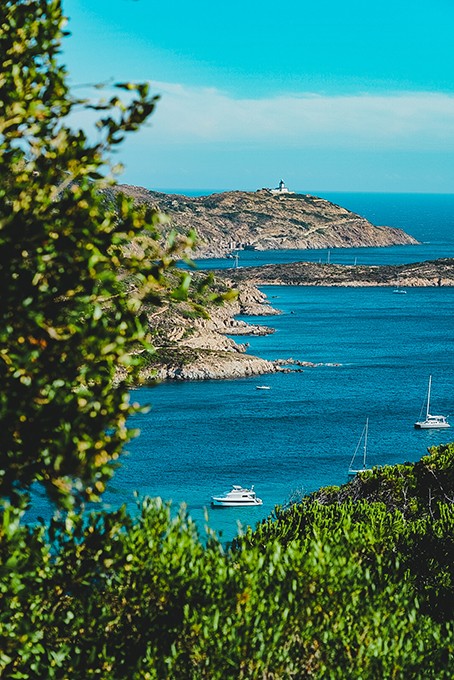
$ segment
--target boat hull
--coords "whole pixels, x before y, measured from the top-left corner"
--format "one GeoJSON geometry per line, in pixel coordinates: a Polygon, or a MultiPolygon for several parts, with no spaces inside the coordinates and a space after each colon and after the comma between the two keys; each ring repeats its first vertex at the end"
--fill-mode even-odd
{"type": "Polygon", "coordinates": [[[364,467],[365,468],[357,469],[349,469],[348,471],[348,475],[349,477],[353,477],[360,473],[368,471],[370,471],[370,468],[364,467]]]}
{"type": "Polygon", "coordinates": [[[263,504],[262,500],[258,498],[249,500],[233,500],[229,499],[217,498],[213,497],[211,500],[211,505],[214,507],[245,507],[258,506],[263,504]]]}
{"type": "Polygon", "coordinates": [[[443,429],[450,428],[450,424],[446,422],[441,422],[437,423],[427,422],[421,421],[423,422],[418,422],[414,424],[415,429],[443,429]]]}
{"type": "Polygon", "coordinates": [[[417,429],[443,429],[450,428],[450,424],[447,421],[448,416],[440,415],[432,415],[430,412],[430,401],[432,380],[432,376],[430,374],[429,379],[426,403],[427,404],[426,411],[425,419],[417,422],[413,425],[417,429]]]}
{"type": "Polygon", "coordinates": [[[211,503],[212,507],[249,507],[262,505],[262,500],[256,496],[253,485],[250,489],[241,487],[240,485],[233,485],[231,490],[220,496],[211,496],[211,503]]]}

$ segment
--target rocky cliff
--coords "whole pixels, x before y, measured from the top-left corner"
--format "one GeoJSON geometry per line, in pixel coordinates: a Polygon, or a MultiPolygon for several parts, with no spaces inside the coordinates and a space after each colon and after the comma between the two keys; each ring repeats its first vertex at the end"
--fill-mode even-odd
{"type": "Polygon", "coordinates": [[[265,374],[288,370],[287,365],[296,364],[305,365],[302,361],[286,360],[270,361],[246,354],[248,343],[236,343],[230,336],[264,335],[274,332],[270,327],[246,323],[236,319],[237,315],[269,316],[280,313],[268,304],[266,296],[253,286],[248,284],[242,284],[236,300],[226,302],[222,305],[213,305],[208,307],[209,317],[192,317],[184,303],[160,309],[149,309],[149,323],[153,336],[153,343],[155,350],[151,355],[143,357],[142,380],[146,382],[173,379],[180,380],[223,379],[265,374]]]}
{"type": "Polygon", "coordinates": [[[340,206],[318,197],[300,194],[285,194],[277,195],[266,189],[250,192],[234,191],[197,197],[161,193],[130,185],[119,185],[108,192],[120,192],[133,198],[135,202],[157,208],[171,219],[165,228],[185,232],[193,228],[198,234],[199,242],[194,253],[194,258],[223,257],[236,249],[247,248],[260,250],[384,246],[400,244],[417,244],[416,240],[400,229],[383,226],[375,226],[362,217],[340,206]]]}

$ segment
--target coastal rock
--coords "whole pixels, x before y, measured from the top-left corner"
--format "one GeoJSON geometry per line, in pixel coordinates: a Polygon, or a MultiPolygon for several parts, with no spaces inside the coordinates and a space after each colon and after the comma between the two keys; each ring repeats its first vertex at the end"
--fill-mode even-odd
{"type": "MultiPolygon", "coordinates": [[[[188,380],[229,379],[287,371],[290,365],[297,363],[292,360],[269,361],[247,354],[248,343],[236,343],[231,335],[264,335],[275,332],[272,328],[256,324],[250,324],[243,320],[234,318],[239,315],[270,316],[281,313],[269,305],[266,296],[253,285],[246,283],[239,288],[237,298],[226,302],[222,305],[212,305],[208,308],[209,318],[188,316],[185,304],[180,304],[157,311],[153,307],[149,313],[149,323],[153,338],[154,352],[150,354],[142,353],[143,365],[140,376],[141,382],[151,382],[167,380],[188,380]]],[[[126,374],[118,372],[117,381],[126,378],[126,374]]]]}
{"type": "Polygon", "coordinates": [[[241,286],[245,283],[256,285],[333,286],[355,287],[368,286],[399,286],[404,288],[417,287],[454,286],[454,259],[445,259],[401,265],[390,265],[374,266],[356,265],[352,266],[306,262],[300,262],[272,265],[265,265],[258,267],[247,267],[229,271],[221,270],[216,270],[216,276],[228,278],[230,285],[241,286]]]}
{"type": "Polygon", "coordinates": [[[273,333],[273,329],[266,325],[250,324],[236,317],[240,315],[269,316],[281,313],[270,305],[268,299],[256,286],[268,284],[277,285],[330,286],[398,286],[402,288],[421,286],[454,286],[454,259],[443,259],[433,261],[392,266],[351,266],[311,263],[305,262],[217,271],[217,278],[223,278],[225,284],[236,287],[239,292],[237,299],[210,309],[210,318],[189,319],[182,316],[180,306],[158,318],[151,314],[150,325],[156,339],[156,352],[142,372],[142,380],[191,380],[236,378],[270,373],[300,370],[318,365],[304,359],[281,359],[269,361],[246,354],[249,343],[236,343],[231,336],[273,333]],[[156,318],[166,320],[160,331],[156,318]]]}
{"type": "MultiPolygon", "coordinates": [[[[194,319],[191,337],[186,339],[184,345],[192,347],[203,347],[207,349],[212,349],[241,351],[234,341],[224,336],[229,335],[265,335],[275,332],[269,327],[251,324],[234,318],[239,315],[248,316],[270,316],[281,313],[270,306],[265,295],[254,286],[245,282],[238,290],[238,295],[237,299],[219,307],[210,309],[210,319],[194,319]]],[[[232,283],[227,277],[226,285],[232,287],[232,283]]]]}
{"type": "Polygon", "coordinates": [[[374,225],[364,218],[336,204],[312,195],[290,193],[277,195],[266,189],[253,192],[233,191],[197,197],[161,193],[130,185],[119,185],[105,191],[113,193],[118,192],[133,198],[135,202],[155,208],[170,218],[164,229],[187,233],[191,228],[197,232],[199,241],[193,254],[194,258],[223,257],[237,250],[246,249],[266,250],[277,249],[309,249],[349,247],[384,246],[403,244],[416,244],[417,240],[400,229],[374,225]]]}
{"type": "Polygon", "coordinates": [[[168,380],[196,380],[241,378],[278,372],[281,368],[273,362],[252,356],[229,352],[215,352],[209,353],[205,352],[195,355],[192,363],[185,365],[161,366],[156,373],[157,381],[168,380]]]}

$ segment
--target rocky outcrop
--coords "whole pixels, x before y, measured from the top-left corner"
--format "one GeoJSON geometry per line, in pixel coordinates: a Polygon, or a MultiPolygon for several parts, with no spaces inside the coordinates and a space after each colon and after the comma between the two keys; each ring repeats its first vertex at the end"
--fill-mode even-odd
{"type": "Polygon", "coordinates": [[[170,221],[163,228],[167,230],[173,229],[186,234],[191,228],[197,232],[199,241],[193,254],[194,258],[223,257],[237,249],[245,248],[261,250],[383,246],[402,244],[417,244],[416,240],[400,229],[383,226],[375,226],[362,217],[340,206],[315,196],[289,193],[277,195],[266,189],[251,192],[233,191],[199,197],[194,197],[150,191],[145,188],[127,185],[120,185],[105,191],[122,193],[133,198],[135,202],[153,207],[166,214],[170,221]]]}
{"type": "Polygon", "coordinates": [[[268,304],[266,296],[253,286],[246,283],[241,288],[236,299],[226,302],[222,305],[211,305],[208,309],[209,317],[201,316],[195,317],[187,313],[189,308],[183,303],[161,309],[150,309],[149,323],[153,336],[154,352],[150,355],[143,354],[142,381],[225,379],[252,376],[288,370],[288,366],[296,363],[292,360],[269,361],[247,354],[248,342],[238,343],[230,336],[264,335],[274,332],[272,328],[250,323],[234,318],[239,315],[270,316],[281,313],[268,304]]]}
{"type": "Polygon", "coordinates": [[[181,356],[176,364],[166,363],[157,368],[154,379],[159,381],[166,380],[196,380],[241,378],[272,373],[281,370],[279,364],[252,356],[238,354],[234,352],[208,351],[206,349],[192,354],[192,361],[181,363],[181,356]]]}
{"type": "MultiPolygon", "coordinates": [[[[226,303],[220,306],[216,305],[209,308],[210,318],[194,318],[185,316],[185,306],[180,303],[172,308],[166,307],[159,313],[155,310],[151,311],[149,321],[154,339],[153,344],[155,348],[152,354],[142,353],[141,382],[151,382],[169,380],[196,380],[241,378],[278,372],[299,371],[316,364],[297,358],[283,358],[271,361],[247,354],[248,342],[238,343],[228,336],[237,335],[265,335],[275,332],[271,327],[252,324],[234,318],[238,315],[271,316],[281,313],[269,305],[266,296],[251,284],[244,284],[239,289],[237,299],[226,303]]],[[[117,381],[127,376],[118,372],[117,381]]]]}
{"type": "Polygon", "coordinates": [[[393,265],[371,266],[357,265],[353,266],[304,262],[241,268],[233,270],[217,270],[216,275],[221,278],[226,277],[232,285],[241,285],[245,282],[256,285],[287,285],[310,286],[347,286],[351,287],[366,286],[384,286],[417,287],[454,286],[454,259],[439,259],[439,260],[401,265],[393,265]]]}
{"type": "MultiPolygon", "coordinates": [[[[151,382],[169,380],[233,379],[282,372],[299,371],[321,365],[299,358],[282,358],[271,361],[247,354],[248,343],[236,343],[229,335],[265,335],[274,333],[274,328],[249,323],[234,318],[238,315],[269,316],[279,315],[280,311],[270,306],[266,296],[253,285],[246,283],[239,286],[237,299],[220,306],[210,307],[210,318],[188,319],[181,315],[181,304],[170,311],[166,308],[162,317],[166,319],[165,330],[160,330],[156,315],[149,321],[156,337],[155,350],[141,370],[141,382],[151,382]]],[[[119,373],[118,380],[123,377],[119,373]]],[[[334,366],[338,364],[324,364],[334,366]]]]}

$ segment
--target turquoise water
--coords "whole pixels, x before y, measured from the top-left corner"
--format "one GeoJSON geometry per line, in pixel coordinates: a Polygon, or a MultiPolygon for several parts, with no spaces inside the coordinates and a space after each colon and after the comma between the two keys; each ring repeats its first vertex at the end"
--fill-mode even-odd
{"type": "MultiPolygon", "coordinates": [[[[270,359],[291,358],[327,364],[297,372],[235,380],[170,383],[132,391],[132,400],[153,405],[149,413],[136,416],[130,424],[141,429],[141,434],[131,445],[104,498],[111,507],[126,503],[134,507],[133,491],[185,504],[203,533],[207,508],[210,525],[226,540],[232,539],[240,525],[252,525],[272,512],[274,507],[287,502],[293,494],[307,493],[325,485],[346,483],[348,466],[367,417],[369,421],[369,465],[379,465],[418,460],[430,446],[454,439],[454,431],[418,431],[413,428],[422,408],[430,373],[433,377],[432,398],[433,412],[451,416],[454,425],[454,288],[408,289],[407,295],[395,295],[387,288],[263,287],[271,303],[283,312],[277,317],[247,318],[273,327],[276,332],[269,336],[234,338],[250,343],[249,353],[270,359]],[[263,507],[209,509],[210,496],[228,489],[231,484],[254,485],[263,507]],[[267,392],[254,389],[260,383],[272,387],[267,392]]],[[[331,250],[331,262],[391,263],[454,257],[454,196],[348,194],[324,195],[378,223],[402,227],[424,243],[420,246],[406,247],[331,250]]],[[[241,265],[326,257],[327,251],[243,252],[241,265]]],[[[35,498],[35,513],[46,515],[43,502],[35,498]]],[[[219,266],[212,260],[202,266],[219,266]]],[[[231,266],[231,260],[222,260],[223,265],[231,266]]]]}
{"type": "MultiPolygon", "coordinates": [[[[376,288],[348,289],[263,286],[271,303],[283,312],[279,317],[247,319],[274,327],[275,333],[269,336],[236,338],[250,343],[249,353],[270,359],[291,358],[329,364],[296,372],[236,380],[162,384],[155,388],[142,388],[133,392],[134,401],[152,404],[151,412],[136,417],[133,424],[141,430],[105,498],[112,505],[132,501],[133,491],[185,504],[202,530],[211,495],[227,489],[232,484],[254,485],[263,507],[209,510],[209,524],[228,541],[235,535],[239,523],[252,525],[295,494],[309,492],[322,486],[347,482],[347,470],[365,421],[369,417],[369,465],[379,465],[418,460],[433,445],[452,440],[451,431],[417,431],[412,427],[422,408],[430,373],[433,377],[433,413],[454,414],[454,351],[453,334],[454,288],[408,289],[407,295],[394,295],[390,289],[376,288]],[[256,384],[269,384],[270,391],[255,390],[256,384]]],[[[454,196],[348,195],[325,196],[379,223],[404,228],[425,243],[416,247],[332,250],[331,261],[360,256],[375,263],[406,262],[454,256],[454,196]]],[[[247,254],[251,265],[288,257],[289,253],[252,253],[247,254]]],[[[307,259],[308,251],[296,251],[296,259],[307,259]]]]}

